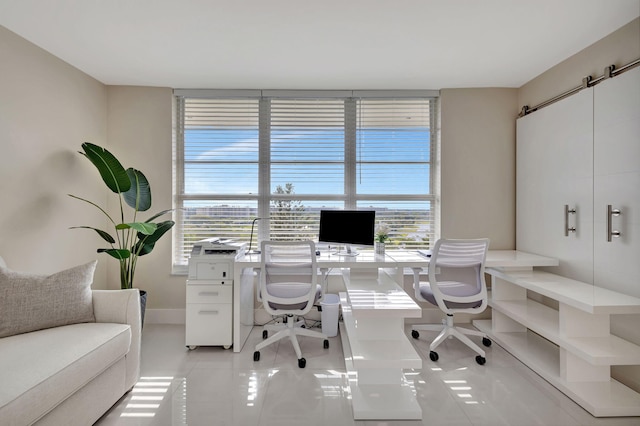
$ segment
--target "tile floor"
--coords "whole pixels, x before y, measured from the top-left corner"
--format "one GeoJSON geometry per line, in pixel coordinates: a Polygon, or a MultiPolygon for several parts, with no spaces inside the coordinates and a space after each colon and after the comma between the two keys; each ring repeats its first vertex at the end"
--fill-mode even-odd
{"type": "Polygon", "coordinates": [[[289,342],[285,341],[262,350],[260,362],[253,362],[253,346],[261,339],[262,327],[255,327],[242,351],[238,353],[217,347],[201,347],[189,352],[184,345],[184,325],[146,324],[143,332],[141,378],[138,385],[96,423],[101,426],[217,425],[264,426],[344,426],[491,425],[525,426],[530,425],[561,426],[586,425],[640,425],[640,418],[595,418],[539,377],[495,343],[487,351],[487,363],[483,366],[476,365],[473,354],[455,339],[445,342],[439,351],[440,359],[436,364],[429,360],[428,338],[432,338],[429,332],[423,332],[418,342],[410,338],[424,359],[422,371],[407,371],[407,376],[414,384],[423,413],[423,421],[354,421],[352,416],[340,337],[330,338],[330,349],[323,349],[322,340],[301,338],[301,347],[307,361],[306,369],[298,368],[294,351],[289,342]]]}

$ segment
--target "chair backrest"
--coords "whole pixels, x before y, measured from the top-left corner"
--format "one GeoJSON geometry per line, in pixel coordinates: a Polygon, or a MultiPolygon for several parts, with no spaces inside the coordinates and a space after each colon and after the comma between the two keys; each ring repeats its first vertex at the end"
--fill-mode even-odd
{"type": "Polygon", "coordinates": [[[471,313],[483,312],[487,305],[487,290],[484,274],[486,256],[489,245],[489,239],[441,239],[437,241],[432,251],[429,267],[429,284],[440,309],[448,313],[464,311],[471,313]]]}
{"type": "Polygon", "coordinates": [[[315,245],[313,241],[262,241],[261,246],[261,254],[260,290],[259,297],[263,300],[265,310],[272,315],[284,314],[303,315],[309,312],[315,301],[320,297],[317,281],[317,263],[315,245]]]}

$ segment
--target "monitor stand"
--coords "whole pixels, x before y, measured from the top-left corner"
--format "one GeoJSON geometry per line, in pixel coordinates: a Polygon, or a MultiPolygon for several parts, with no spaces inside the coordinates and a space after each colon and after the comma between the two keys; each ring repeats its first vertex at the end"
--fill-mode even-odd
{"type": "Polygon", "coordinates": [[[331,254],[334,254],[332,255],[343,256],[354,257],[359,255],[360,254],[356,249],[351,247],[352,246],[347,244],[346,243],[344,251],[339,249],[331,254]]]}

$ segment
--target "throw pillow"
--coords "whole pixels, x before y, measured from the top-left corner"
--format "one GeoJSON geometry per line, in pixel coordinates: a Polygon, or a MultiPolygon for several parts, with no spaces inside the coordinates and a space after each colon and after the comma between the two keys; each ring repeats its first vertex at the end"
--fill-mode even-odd
{"type": "Polygon", "coordinates": [[[97,261],[93,261],[84,265],[74,267],[48,276],[16,272],[0,266],[0,338],[23,333],[49,328],[71,324],[95,321],[93,307],[91,286],[97,261]]]}

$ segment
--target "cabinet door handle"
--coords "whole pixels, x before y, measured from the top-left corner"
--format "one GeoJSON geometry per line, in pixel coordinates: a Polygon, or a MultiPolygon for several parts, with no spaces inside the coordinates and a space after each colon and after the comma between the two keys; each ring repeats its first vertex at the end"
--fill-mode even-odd
{"type": "Polygon", "coordinates": [[[219,294],[219,292],[215,291],[203,291],[198,293],[199,296],[218,296],[219,294]]]}
{"type": "Polygon", "coordinates": [[[210,315],[216,315],[220,312],[216,310],[201,310],[197,313],[201,314],[210,315]]]}
{"type": "Polygon", "coordinates": [[[568,237],[570,232],[576,232],[576,227],[570,227],[569,224],[569,214],[576,214],[577,211],[576,208],[571,209],[570,210],[569,205],[565,205],[564,208],[564,226],[565,230],[564,235],[568,237]]]}
{"type": "Polygon", "coordinates": [[[607,242],[611,242],[613,237],[620,237],[621,233],[618,231],[612,230],[612,216],[619,216],[622,214],[620,209],[613,209],[611,205],[607,205],[607,242]]]}

